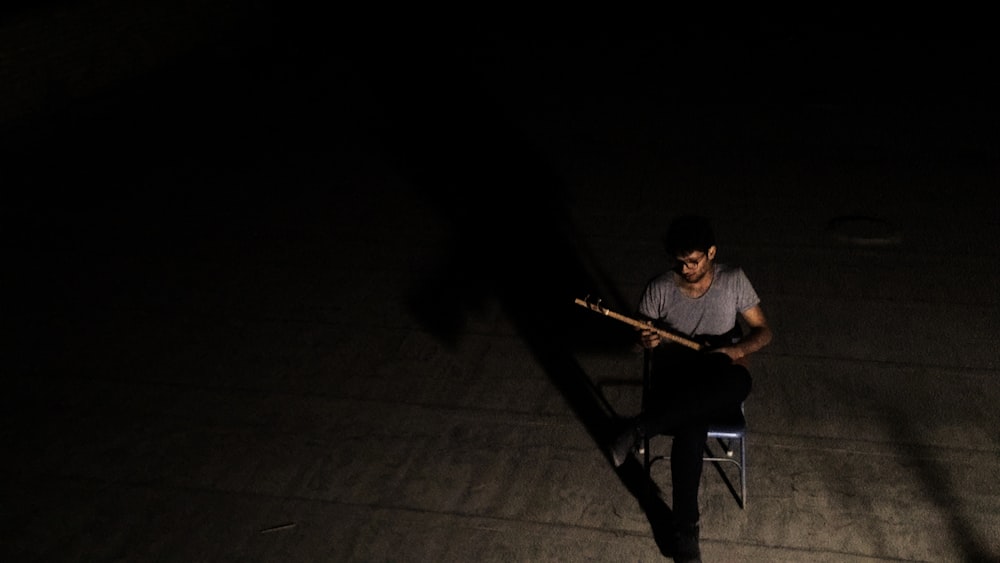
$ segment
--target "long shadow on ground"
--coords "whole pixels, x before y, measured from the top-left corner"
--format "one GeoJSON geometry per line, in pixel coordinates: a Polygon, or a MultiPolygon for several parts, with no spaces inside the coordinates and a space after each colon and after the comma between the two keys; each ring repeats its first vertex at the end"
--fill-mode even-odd
{"type": "MultiPolygon", "coordinates": [[[[576,361],[574,351],[588,346],[616,348],[634,343],[634,331],[625,325],[617,326],[573,304],[574,297],[601,295],[612,291],[576,240],[563,185],[504,115],[504,110],[478,82],[477,68],[490,62],[488,46],[472,36],[449,36],[428,42],[425,38],[397,37],[391,45],[373,41],[364,57],[355,61],[388,118],[382,136],[386,149],[404,178],[418,189],[448,220],[453,244],[451,263],[409,296],[412,309],[425,327],[446,343],[454,343],[461,334],[466,311],[490,297],[497,298],[519,334],[599,449],[604,449],[618,426],[589,376],[576,361]]],[[[618,470],[618,476],[645,509],[658,544],[665,553],[670,511],[658,497],[645,494],[652,489],[640,464],[631,461],[618,470]]]]}

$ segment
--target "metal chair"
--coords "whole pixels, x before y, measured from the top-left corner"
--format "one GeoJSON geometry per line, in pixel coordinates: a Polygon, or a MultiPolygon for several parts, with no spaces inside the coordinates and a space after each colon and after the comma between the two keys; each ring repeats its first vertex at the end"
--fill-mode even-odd
{"type": "MultiPolygon", "coordinates": [[[[746,443],[747,423],[742,402],[740,407],[709,426],[705,450],[704,461],[713,463],[742,509],[747,509],[747,452],[746,443]],[[738,493],[723,468],[723,464],[732,464],[737,468],[740,484],[740,492],[738,493]],[[738,448],[739,454],[738,458],[734,455],[738,448]],[[721,448],[721,453],[716,452],[721,448]]],[[[646,474],[650,475],[653,464],[662,460],[670,460],[668,455],[651,455],[650,437],[642,436],[639,453],[642,457],[646,474]]],[[[642,409],[646,409],[652,374],[652,353],[647,349],[644,354],[642,409]]]]}

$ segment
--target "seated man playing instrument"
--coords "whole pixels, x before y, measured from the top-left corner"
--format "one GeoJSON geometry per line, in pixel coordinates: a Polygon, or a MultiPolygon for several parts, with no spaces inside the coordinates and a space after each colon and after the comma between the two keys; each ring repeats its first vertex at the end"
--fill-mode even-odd
{"type": "Polygon", "coordinates": [[[611,453],[616,467],[621,465],[644,437],[666,434],[672,435],[671,460],[676,561],[700,561],[699,534],[699,490],[708,425],[715,418],[738,407],[751,391],[751,377],[746,365],[746,357],[767,345],[773,338],[757,294],[742,268],[716,263],[717,246],[709,221],[703,217],[683,216],[671,222],[665,242],[667,252],[675,260],[673,268],[648,282],[639,301],[638,316],[651,323],[695,341],[709,343],[705,351],[697,351],[668,342],[650,327],[639,327],[642,346],[653,351],[652,383],[645,411],[632,420],[612,444],[611,453]],[[744,336],[740,320],[749,330],[744,336]]]}

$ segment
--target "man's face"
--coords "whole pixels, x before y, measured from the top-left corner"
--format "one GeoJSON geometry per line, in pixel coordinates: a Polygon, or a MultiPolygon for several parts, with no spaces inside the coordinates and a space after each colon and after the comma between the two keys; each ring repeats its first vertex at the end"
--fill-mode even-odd
{"type": "Polygon", "coordinates": [[[675,256],[675,264],[674,271],[684,279],[688,283],[696,283],[702,280],[709,271],[716,252],[716,246],[711,246],[707,252],[697,251],[682,255],[675,256]]]}

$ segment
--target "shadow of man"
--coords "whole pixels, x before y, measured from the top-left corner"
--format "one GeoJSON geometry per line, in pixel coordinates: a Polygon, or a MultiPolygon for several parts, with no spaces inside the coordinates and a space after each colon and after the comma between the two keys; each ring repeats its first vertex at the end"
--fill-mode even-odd
{"type": "MultiPolygon", "coordinates": [[[[403,33],[384,43],[374,42],[359,65],[385,115],[387,124],[381,135],[386,152],[405,178],[444,215],[451,232],[451,261],[409,296],[410,307],[422,324],[444,342],[454,344],[461,335],[466,312],[491,297],[496,298],[518,333],[599,448],[604,449],[619,428],[616,419],[592,381],[575,359],[575,351],[591,347],[626,348],[636,341],[632,328],[609,322],[573,304],[573,297],[607,294],[609,285],[582,248],[569,214],[567,189],[545,161],[536,153],[482,81],[482,68],[493,62],[492,46],[476,37],[454,33],[414,37],[403,33]]],[[[633,460],[618,469],[619,477],[645,510],[661,550],[668,554],[670,511],[658,496],[646,494],[652,489],[642,465],[633,460]]]]}

